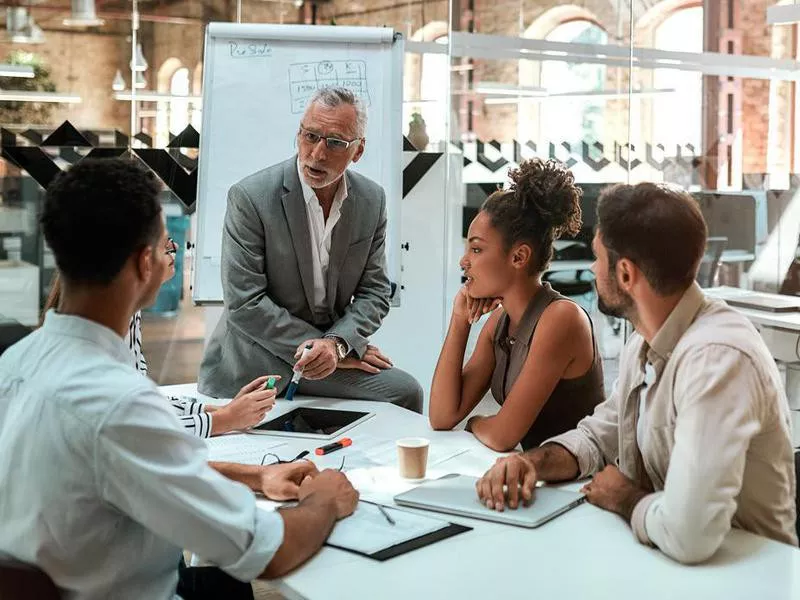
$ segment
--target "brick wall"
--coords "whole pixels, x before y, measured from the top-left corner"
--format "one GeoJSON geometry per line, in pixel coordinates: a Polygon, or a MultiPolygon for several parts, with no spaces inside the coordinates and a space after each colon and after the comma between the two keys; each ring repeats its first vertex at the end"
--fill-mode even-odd
{"type": "Polygon", "coordinates": [[[14,49],[34,53],[41,57],[50,69],[52,78],[58,91],[64,93],[70,92],[81,96],[83,102],[76,104],[54,104],[52,115],[52,123],[59,123],[68,118],[78,129],[107,128],[117,128],[128,131],[130,115],[127,103],[113,100],[111,85],[117,69],[125,67],[124,39],[116,35],[51,31],[45,31],[45,42],[41,44],[24,44],[0,43],[0,60],[4,60],[14,49]]]}
{"type": "MultiPolygon", "coordinates": [[[[47,31],[47,22],[57,22],[52,18],[44,23],[47,43],[29,48],[43,56],[50,64],[59,90],[79,93],[85,100],[78,106],[59,105],[53,117],[56,122],[68,117],[80,127],[115,127],[128,131],[128,104],[113,99],[109,85],[117,69],[126,67],[129,57],[129,21],[120,20],[100,34],[47,31]]],[[[615,13],[617,3],[606,0],[574,0],[569,4],[555,0],[475,0],[476,32],[518,36],[528,31],[532,37],[544,37],[559,21],[572,15],[594,20],[609,33],[609,43],[627,44],[632,32],[637,42],[646,43],[656,22],[684,0],[663,0],[661,14],[655,0],[632,1],[633,15],[626,8],[620,16],[615,13]]],[[[744,154],[743,172],[764,172],[767,168],[767,150],[769,139],[780,148],[769,158],[772,167],[788,168],[791,142],[790,117],[794,91],[790,84],[773,84],[771,93],[769,81],[748,79],[743,82],[743,103],[741,117],[744,154]]],[[[203,4],[193,0],[172,4],[165,17],[172,15],[195,20],[185,24],[143,21],[140,32],[146,58],[150,65],[147,75],[149,89],[158,89],[158,70],[171,58],[170,67],[186,66],[193,73],[202,62],[204,21],[234,19],[235,2],[224,0],[203,4]]],[[[449,22],[449,0],[401,3],[391,0],[333,0],[318,6],[317,23],[324,24],[334,21],[341,25],[390,25],[412,37],[428,22],[449,22]]],[[[732,0],[741,4],[739,29],[743,32],[743,52],[748,55],[790,57],[794,37],[767,27],[764,13],[771,0],[732,0]]],[[[476,95],[473,104],[474,131],[479,138],[508,140],[517,136],[517,109],[514,105],[488,106],[476,95]]],[[[301,22],[310,20],[309,8],[296,9],[292,2],[277,3],[245,0],[242,13],[244,22],[301,22]]],[[[516,85],[519,81],[519,66],[514,60],[478,60],[474,62],[474,81],[497,81],[516,85]]],[[[605,142],[627,137],[627,103],[623,100],[606,101],[604,114],[605,142]]],[[[453,112],[462,114],[457,129],[464,132],[466,100],[455,99],[453,112]]],[[[413,57],[407,61],[408,78],[413,82],[418,63],[413,57]]],[[[463,85],[463,74],[453,75],[454,90],[463,85]]],[[[727,0],[705,0],[706,7],[718,7],[727,0]]],[[[7,53],[12,45],[0,43],[0,52],[7,53]]],[[[453,21],[463,23],[467,17],[461,15],[453,21]]],[[[406,93],[414,93],[414,86],[406,85],[406,93]]]]}

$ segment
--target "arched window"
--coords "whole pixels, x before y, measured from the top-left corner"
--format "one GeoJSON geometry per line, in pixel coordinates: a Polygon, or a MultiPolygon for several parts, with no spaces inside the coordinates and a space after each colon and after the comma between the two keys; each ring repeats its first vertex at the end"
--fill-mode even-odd
{"type": "MultiPolygon", "coordinates": [[[[540,85],[548,92],[539,102],[539,138],[542,143],[552,142],[557,144],[563,141],[576,145],[583,141],[593,143],[602,139],[605,99],[596,95],[606,88],[606,65],[594,63],[571,63],[563,61],[542,61],[541,66],[540,85]]],[[[584,19],[577,19],[560,24],[544,38],[548,41],[589,44],[606,44],[608,39],[607,33],[595,23],[584,19]]]]}
{"type": "MultiPolygon", "coordinates": [[[[415,113],[421,116],[425,124],[425,132],[428,137],[428,144],[439,144],[446,141],[446,122],[448,114],[448,82],[450,75],[450,62],[447,53],[423,53],[421,57],[419,70],[419,97],[404,103],[403,128],[405,135],[413,134],[413,129],[408,126],[414,118],[415,113]]],[[[448,40],[447,36],[439,36],[433,42],[447,46],[448,40]]]]}
{"type": "Polygon", "coordinates": [[[179,133],[190,123],[189,99],[179,99],[180,96],[188,96],[190,91],[190,74],[188,68],[182,67],[175,71],[170,80],[170,93],[173,97],[171,100],[169,114],[169,130],[174,136],[179,133]]]}
{"type": "MultiPolygon", "coordinates": [[[[692,144],[698,153],[701,151],[702,135],[702,115],[703,99],[702,72],[673,69],[654,69],[653,74],[653,87],[658,90],[674,90],[674,92],[656,94],[653,99],[652,128],[652,144],[664,144],[667,156],[674,156],[678,145],[692,144]]],[[[703,53],[703,41],[704,31],[702,6],[680,8],[669,15],[655,28],[653,43],[657,50],[703,53]]]]}

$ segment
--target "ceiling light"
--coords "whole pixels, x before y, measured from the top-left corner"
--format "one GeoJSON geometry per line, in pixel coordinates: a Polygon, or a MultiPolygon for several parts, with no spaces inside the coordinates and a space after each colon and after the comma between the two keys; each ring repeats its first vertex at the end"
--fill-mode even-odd
{"type": "Polygon", "coordinates": [[[125,81],[122,75],[120,70],[117,70],[111,86],[113,91],[121,91],[125,89],[125,81]]]}
{"type": "Polygon", "coordinates": [[[139,72],[143,72],[147,70],[148,64],[144,56],[141,43],[138,43],[136,48],[135,61],[132,59],[130,66],[132,70],[139,72]]]}
{"type": "Polygon", "coordinates": [[[104,24],[103,20],[98,18],[96,14],[94,0],[71,0],[71,16],[62,20],[65,26],[99,26],[104,24]]]}
{"type": "Polygon", "coordinates": [[[29,14],[27,7],[6,7],[6,31],[4,37],[5,39],[14,43],[40,43],[44,41],[44,36],[41,28],[37,25],[29,14]]]}

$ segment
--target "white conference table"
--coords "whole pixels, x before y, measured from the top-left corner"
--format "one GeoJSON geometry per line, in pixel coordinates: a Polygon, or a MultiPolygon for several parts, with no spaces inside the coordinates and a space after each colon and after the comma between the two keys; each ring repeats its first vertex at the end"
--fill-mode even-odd
{"type": "MultiPolygon", "coordinates": [[[[383,562],[379,562],[327,546],[303,566],[277,583],[288,599],[378,599],[449,598],[504,599],[556,598],[564,600],[605,598],[624,599],[720,599],[797,600],[800,596],[800,550],[739,530],[732,530],[715,556],[704,565],[687,567],[672,561],[657,550],[637,544],[628,525],[616,516],[585,503],[540,528],[531,530],[441,514],[443,518],[470,526],[473,530],[383,562]]],[[[360,440],[373,437],[392,439],[410,436],[424,436],[431,440],[431,453],[468,450],[428,470],[430,478],[453,472],[480,476],[500,455],[486,448],[465,431],[433,432],[424,417],[385,403],[322,399],[299,399],[292,402],[280,401],[274,410],[285,411],[299,404],[373,411],[375,416],[344,434],[355,441],[352,447],[325,456],[318,467],[338,467],[342,457],[357,450],[360,440]]],[[[398,478],[394,467],[359,469],[349,474],[365,499],[391,504],[391,496],[412,486],[398,478]]],[[[281,438],[287,445],[269,450],[286,459],[326,442],[281,438]]],[[[195,385],[162,387],[165,393],[195,395],[195,385]]],[[[248,435],[266,446],[277,441],[274,436],[248,435]]]]}

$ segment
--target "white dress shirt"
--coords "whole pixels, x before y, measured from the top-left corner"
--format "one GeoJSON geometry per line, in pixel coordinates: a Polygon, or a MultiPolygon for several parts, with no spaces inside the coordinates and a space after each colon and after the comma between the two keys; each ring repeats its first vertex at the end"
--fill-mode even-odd
{"type": "Polygon", "coordinates": [[[121,336],[91,320],[49,312],[43,326],[0,356],[0,516],[0,553],[37,566],[47,573],[70,600],[175,598],[181,548],[191,550],[241,581],[252,580],[264,570],[283,540],[283,522],[279,514],[256,509],[254,494],[245,486],[228,480],[209,467],[205,442],[187,433],[152,381],[139,374],[131,364],[129,349],[121,336]]]}
{"type": "Polygon", "coordinates": [[[345,176],[341,177],[331,208],[327,221],[325,220],[323,210],[314,190],[305,182],[300,164],[298,159],[297,167],[305,203],[312,250],[312,266],[314,282],[314,293],[315,311],[324,314],[328,314],[326,285],[331,245],[332,232],[340,217],[342,204],[347,197],[348,190],[345,176]]]}

